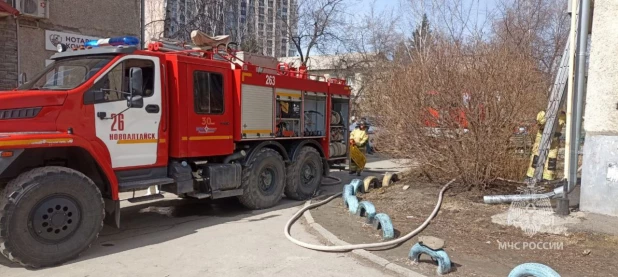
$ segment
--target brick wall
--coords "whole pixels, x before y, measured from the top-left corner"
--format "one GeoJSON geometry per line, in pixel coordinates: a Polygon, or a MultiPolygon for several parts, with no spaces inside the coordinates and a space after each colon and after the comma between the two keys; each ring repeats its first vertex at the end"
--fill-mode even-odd
{"type": "Polygon", "coordinates": [[[15,88],[17,85],[18,76],[17,67],[17,40],[15,20],[9,16],[4,18],[0,18],[0,90],[7,90],[15,88]]]}

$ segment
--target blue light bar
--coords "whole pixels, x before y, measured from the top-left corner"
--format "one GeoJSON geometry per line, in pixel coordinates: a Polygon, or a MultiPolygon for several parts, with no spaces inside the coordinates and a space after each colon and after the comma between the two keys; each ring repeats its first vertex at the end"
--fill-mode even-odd
{"type": "Polygon", "coordinates": [[[90,47],[113,46],[131,46],[138,45],[140,41],[137,37],[129,36],[126,36],[122,37],[116,37],[104,39],[94,40],[89,41],[84,44],[85,47],[90,47]]]}

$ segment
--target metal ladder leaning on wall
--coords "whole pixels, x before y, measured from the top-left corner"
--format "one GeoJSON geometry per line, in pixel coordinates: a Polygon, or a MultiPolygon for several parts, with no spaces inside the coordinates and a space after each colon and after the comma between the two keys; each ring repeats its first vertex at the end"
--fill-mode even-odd
{"type": "Polygon", "coordinates": [[[546,161],[553,136],[558,124],[558,117],[560,109],[564,103],[565,98],[565,93],[567,89],[567,85],[569,69],[569,45],[570,40],[567,40],[564,49],[555,80],[550,93],[548,104],[545,115],[546,119],[546,123],[543,132],[541,141],[539,145],[539,157],[536,166],[533,180],[531,182],[532,187],[542,178],[545,162],[546,161]]]}

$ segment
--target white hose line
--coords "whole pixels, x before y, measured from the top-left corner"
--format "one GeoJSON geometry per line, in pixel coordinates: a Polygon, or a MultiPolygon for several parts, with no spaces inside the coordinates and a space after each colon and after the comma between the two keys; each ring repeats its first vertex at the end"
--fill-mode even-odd
{"type": "Polygon", "coordinates": [[[326,183],[325,184],[322,180],[321,186],[332,186],[337,185],[343,182],[340,178],[335,177],[331,176],[327,176],[326,178],[330,179],[335,180],[334,182],[326,183]]]}
{"type": "Polygon", "coordinates": [[[375,250],[382,250],[388,247],[396,246],[410,239],[425,229],[433,218],[437,215],[443,200],[443,195],[446,190],[455,180],[455,178],[443,186],[439,194],[438,200],[434,209],[430,216],[417,228],[404,236],[391,241],[375,243],[357,244],[337,246],[332,246],[316,245],[303,242],[296,239],[291,236],[290,231],[292,226],[305,211],[325,204],[340,196],[342,192],[333,195],[322,201],[308,205],[309,206],[304,207],[294,214],[292,218],[285,224],[284,232],[287,239],[296,244],[302,247],[314,250],[329,252],[338,252],[349,251],[358,249],[375,250]]]}

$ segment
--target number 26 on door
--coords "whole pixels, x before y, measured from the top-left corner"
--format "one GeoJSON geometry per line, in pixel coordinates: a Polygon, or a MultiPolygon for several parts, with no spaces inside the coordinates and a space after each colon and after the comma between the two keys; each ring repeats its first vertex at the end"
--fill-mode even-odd
{"type": "Polygon", "coordinates": [[[124,114],[112,114],[111,116],[112,120],[111,131],[124,131],[124,114]]]}

